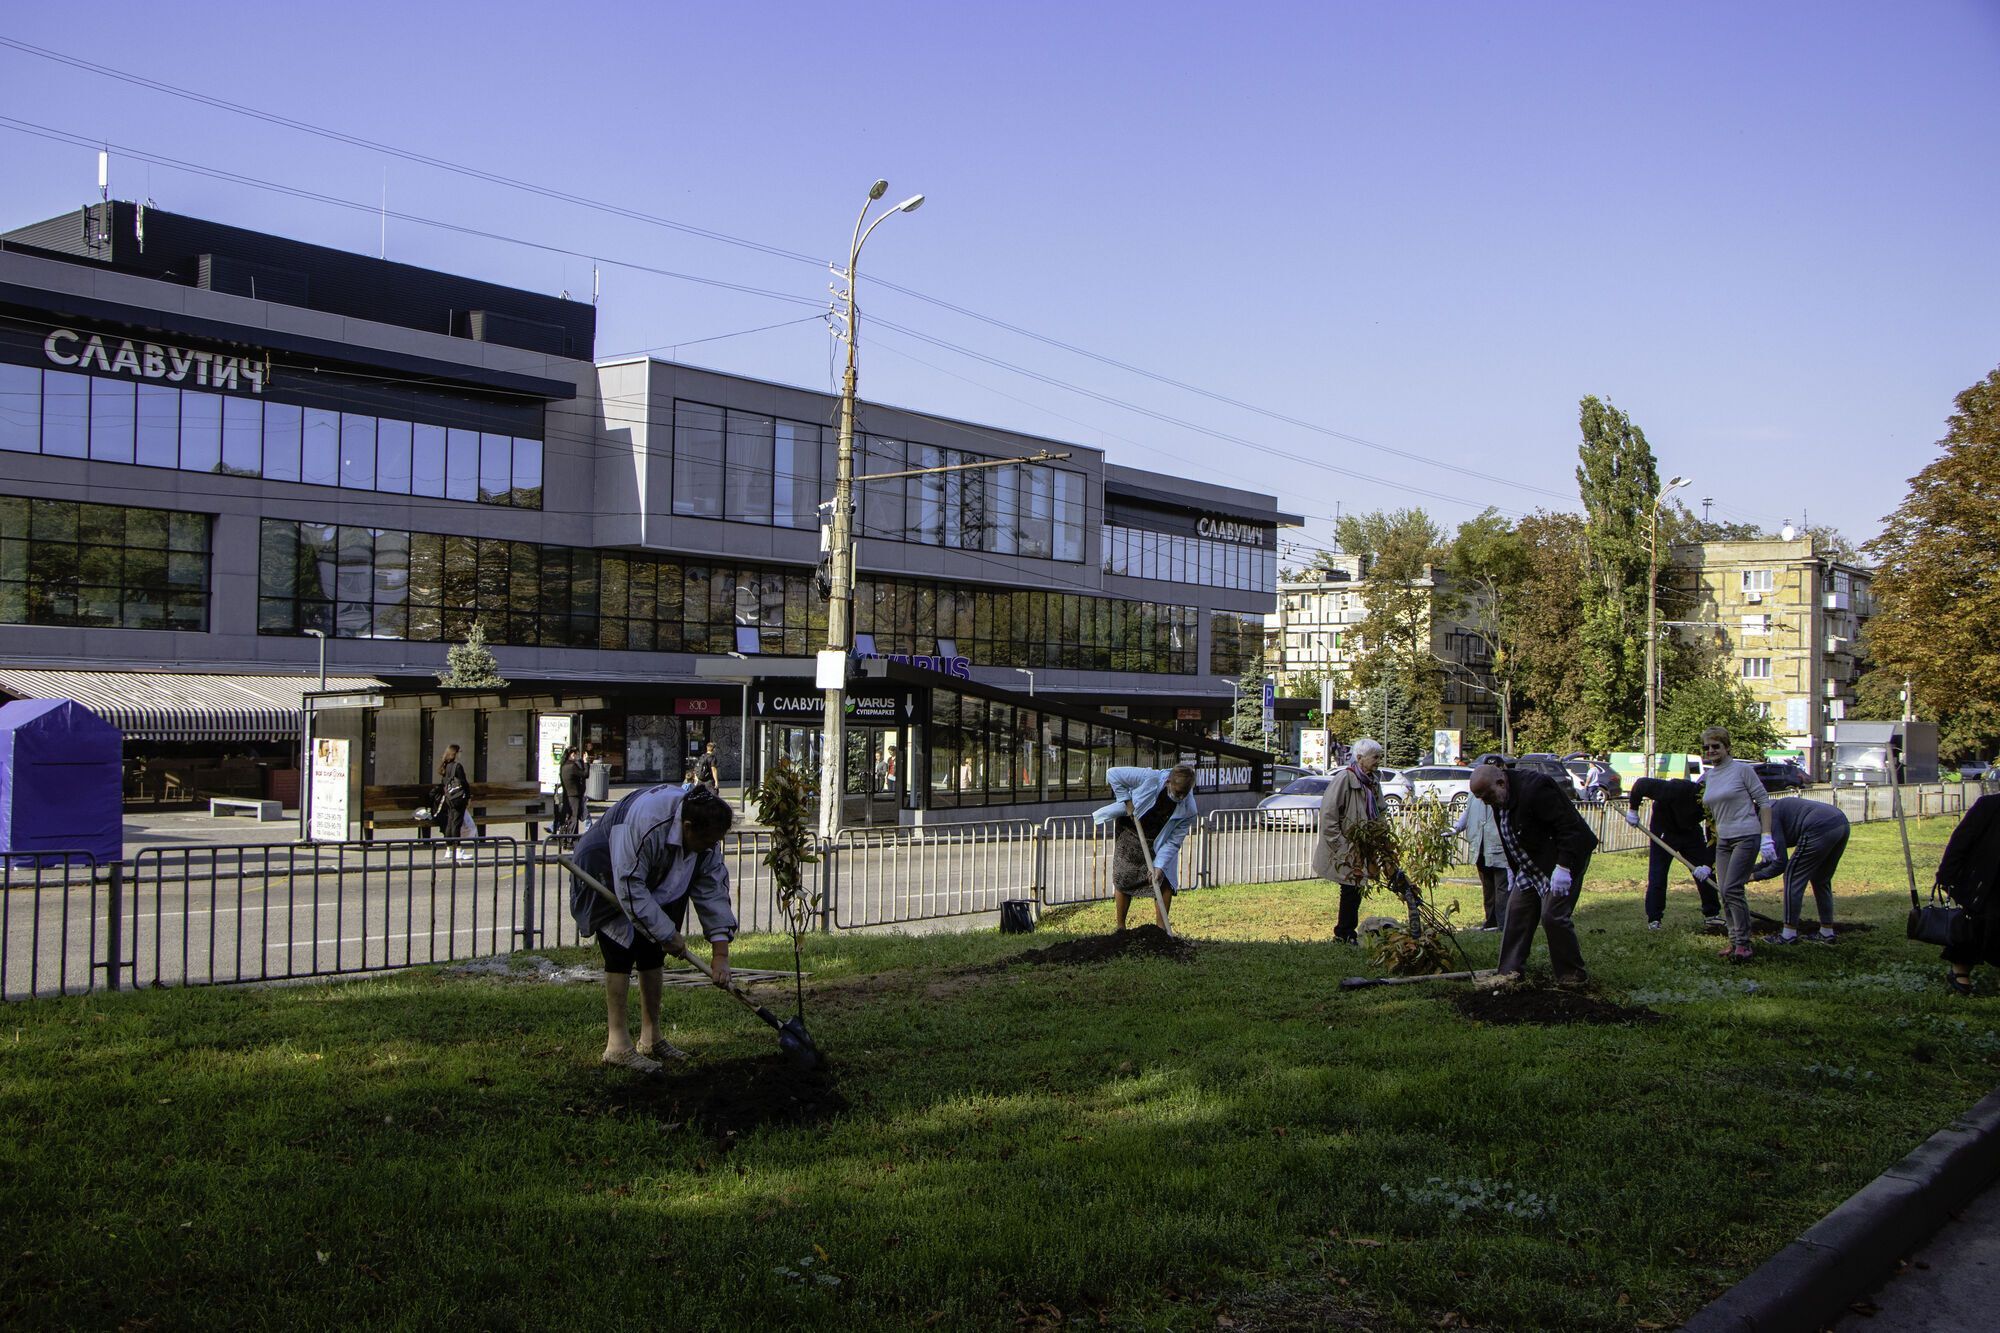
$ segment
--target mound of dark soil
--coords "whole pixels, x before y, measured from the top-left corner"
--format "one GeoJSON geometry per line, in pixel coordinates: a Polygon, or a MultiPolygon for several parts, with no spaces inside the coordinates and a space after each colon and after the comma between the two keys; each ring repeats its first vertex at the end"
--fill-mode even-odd
{"type": "Polygon", "coordinates": [[[1458,990],[1451,998],[1461,1014],[1473,1020],[1500,1025],[1527,1024],[1543,1025],[1657,1023],[1662,1016],[1650,1009],[1620,1005],[1581,990],[1553,986],[1516,984],[1505,988],[1458,990]]]}
{"type": "Polygon", "coordinates": [[[1099,963],[1121,958],[1144,957],[1163,958],[1179,962],[1191,961],[1195,955],[1194,947],[1186,941],[1168,934],[1158,926],[1149,924],[1137,928],[1065,942],[1021,953],[1006,961],[1005,965],[1067,966],[1099,963]]]}
{"type": "MultiPolygon", "coordinates": [[[[1833,926],[1836,936],[1871,931],[1876,928],[1873,924],[1864,922],[1844,922],[1836,921],[1833,926]]],[[[1783,928],[1783,922],[1758,912],[1751,911],[1752,925],[1762,930],[1777,931],[1783,928]]],[[[1815,920],[1807,919],[1802,924],[1801,929],[1811,931],[1816,929],[1815,920]]]]}
{"type": "Polygon", "coordinates": [[[603,1068],[595,1072],[593,1090],[583,1103],[566,1108],[574,1113],[648,1117],[674,1123],[690,1123],[726,1149],[741,1135],[766,1126],[806,1126],[824,1124],[850,1108],[823,1062],[819,1069],[801,1071],[782,1053],[710,1064],[698,1062],[669,1067],[655,1076],[635,1076],[603,1068]]]}

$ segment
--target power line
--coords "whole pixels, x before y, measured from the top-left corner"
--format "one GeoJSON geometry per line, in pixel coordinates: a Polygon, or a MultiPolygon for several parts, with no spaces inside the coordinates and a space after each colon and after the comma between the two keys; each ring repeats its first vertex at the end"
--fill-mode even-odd
{"type": "MultiPolygon", "coordinates": [[[[185,88],[0,35],[0,45],[106,77],[300,132],[550,199],[819,268],[824,261],[798,251],[702,227],[373,140],[185,88]]],[[[1140,377],[1317,434],[1468,477],[1565,500],[1565,493],[1385,444],[1255,404],[1076,345],[894,282],[876,277],[874,284],[961,316],[1140,377]]]]}

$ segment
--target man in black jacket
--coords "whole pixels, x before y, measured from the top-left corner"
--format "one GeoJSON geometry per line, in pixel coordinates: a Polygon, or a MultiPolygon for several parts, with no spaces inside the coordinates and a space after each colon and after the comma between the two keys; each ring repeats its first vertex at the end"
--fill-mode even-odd
{"type": "Polygon", "coordinates": [[[1980,962],[2000,964],[2000,793],[1981,796],[1966,812],[1948,842],[1936,874],[1937,884],[1966,911],[1962,934],[1943,950],[1943,959],[1951,966],[1947,980],[1956,994],[1972,995],[1971,969],[1980,962]]]}
{"type": "Polygon", "coordinates": [[[1568,795],[1551,778],[1534,772],[1481,764],[1469,782],[1472,797],[1485,801],[1494,813],[1509,866],[1510,890],[1498,972],[1517,979],[1523,972],[1538,922],[1545,929],[1552,965],[1558,984],[1577,984],[1587,976],[1571,916],[1596,839],[1568,795]]]}
{"type": "MultiPolygon", "coordinates": [[[[1638,828],[1640,801],[1652,800],[1650,832],[1692,864],[1706,926],[1722,926],[1721,905],[1713,874],[1714,850],[1706,838],[1700,785],[1686,780],[1643,777],[1635,780],[1630,792],[1626,822],[1638,828]]],[[[1649,929],[1660,930],[1673,860],[1671,852],[1649,841],[1648,882],[1643,904],[1649,929]]]]}

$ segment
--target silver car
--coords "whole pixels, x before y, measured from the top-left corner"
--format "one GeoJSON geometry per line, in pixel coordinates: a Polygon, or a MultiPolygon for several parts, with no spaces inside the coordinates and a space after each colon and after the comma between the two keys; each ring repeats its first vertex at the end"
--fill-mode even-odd
{"type": "Polygon", "coordinates": [[[1323,797],[1331,779],[1324,776],[1306,776],[1295,779],[1258,804],[1259,822],[1263,827],[1281,829],[1310,829],[1316,827],[1323,797]]]}

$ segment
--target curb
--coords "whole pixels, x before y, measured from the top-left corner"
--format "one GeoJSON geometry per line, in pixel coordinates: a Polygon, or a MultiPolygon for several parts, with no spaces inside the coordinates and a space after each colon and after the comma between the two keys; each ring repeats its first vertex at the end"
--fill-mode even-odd
{"type": "Polygon", "coordinates": [[[1850,1303],[1878,1286],[1899,1260],[1927,1240],[1948,1217],[2000,1177],[2000,1089],[1996,1089],[1809,1228],[1802,1236],[1697,1313],[1682,1326],[1683,1333],[1814,1333],[1844,1314],[1850,1303]]]}

